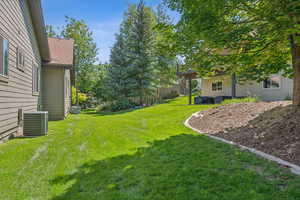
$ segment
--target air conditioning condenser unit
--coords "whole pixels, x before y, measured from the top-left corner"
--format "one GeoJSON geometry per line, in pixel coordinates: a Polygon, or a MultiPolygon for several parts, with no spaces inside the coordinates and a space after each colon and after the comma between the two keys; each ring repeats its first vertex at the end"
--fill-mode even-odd
{"type": "Polygon", "coordinates": [[[24,136],[42,136],[47,134],[48,132],[48,112],[44,112],[44,111],[42,112],[28,112],[24,113],[24,127],[23,132],[24,136]]]}

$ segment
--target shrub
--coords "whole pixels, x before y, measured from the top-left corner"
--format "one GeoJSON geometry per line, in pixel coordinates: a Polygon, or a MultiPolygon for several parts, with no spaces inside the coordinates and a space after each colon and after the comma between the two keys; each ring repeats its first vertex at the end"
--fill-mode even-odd
{"type": "Polygon", "coordinates": [[[173,99],[179,97],[179,95],[177,91],[171,91],[169,94],[163,97],[164,100],[171,99],[173,99]]]}
{"type": "Polygon", "coordinates": [[[77,99],[76,94],[77,92],[75,87],[72,87],[72,104],[75,105],[77,101],[77,100],[76,97],[77,99]]]}
{"type": "Polygon", "coordinates": [[[196,90],[199,88],[197,88],[199,83],[198,80],[192,80],[192,90],[196,90]]]}
{"type": "Polygon", "coordinates": [[[240,103],[255,102],[259,102],[259,99],[255,97],[245,97],[247,98],[242,98],[228,99],[223,101],[222,104],[227,104],[240,103]]]}
{"type": "MultiPolygon", "coordinates": [[[[86,94],[82,93],[79,92],[78,95],[78,100],[80,105],[82,105],[86,103],[88,99],[88,96],[86,94]]],[[[77,101],[77,92],[75,87],[72,87],[72,104],[75,105],[77,101]]]]}
{"type": "Polygon", "coordinates": [[[291,95],[287,95],[284,100],[287,101],[291,101],[292,99],[291,95]]]}
{"type": "Polygon", "coordinates": [[[78,93],[78,97],[79,103],[80,105],[85,103],[88,99],[87,95],[83,93],[78,93]]]}
{"type": "Polygon", "coordinates": [[[118,100],[110,104],[104,105],[103,105],[100,109],[104,111],[108,111],[115,112],[125,110],[134,108],[138,106],[138,104],[130,100],[126,99],[121,99],[123,100],[118,100]]]}
{"type": "Polygon", "coordinates": [[[105,110],[106,105],[102,104],[100,105],[98,105],[95,109],[96,112],[106,111],[105,110]]]}

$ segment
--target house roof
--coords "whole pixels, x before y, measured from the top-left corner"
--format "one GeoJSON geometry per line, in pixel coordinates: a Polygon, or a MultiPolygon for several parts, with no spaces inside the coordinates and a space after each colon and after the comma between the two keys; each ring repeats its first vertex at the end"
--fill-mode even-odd
{"type": "Polygon", "coordinates": [[[27,0],[28,3],[33,24],[34,30],[37,38],[39,50],[43,61],[45,62],[49,62],[50,60],[50,53],[48,43],[47,35],[46,33],[44,20],[42,8],[41,4],[41,0],[27,0]]]}
{"type": "Polygon", "coordinates": [[[73,66],[73,60],[74,56],[73,52],[74,46],[74,40],[70,39],[49,38],[48,38],[49,48],[50,49],[51,61],[46,65],[50,65],[69,66],[73,66]]]}
{"type": "Polygon", "coordinates": [[[45,65],[51,65],[53,64],[63,66],[73,66],[73,52],[74,40],[68,40],[53,38],[48,38],[45,27],[43,12],[41,2],[41,0],[27,0],[30,11],[30,14],[32,19],[34,30],[37,40],[40,54],[43,61],[45,65]]]}
{"type": "Polygon", "coordinates": [[[190,68],[191,69],[187,69],[189,70],[185,72],[178,72],[177,74],[180,76],[187,78],[196,78],[197,74],[198,74],[197,71],[193,70],[190,68]]]}

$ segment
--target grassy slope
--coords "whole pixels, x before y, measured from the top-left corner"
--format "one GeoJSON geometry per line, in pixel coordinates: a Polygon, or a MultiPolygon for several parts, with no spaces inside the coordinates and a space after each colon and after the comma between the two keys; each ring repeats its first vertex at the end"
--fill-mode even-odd
{"type": "Polygon", "coordinates": [[[59,122],[51,122],[49,136],[31,139],[19,139],[0,145],[0,199],[9,200],[45,199],[62,200],[91,200],[96,199],[113,200],[167,200],[218,199],[222,200],[273,199],[287,199],[291,200],[300,198],[300,182],[298,177],[289,174],[278,168],[275,164],[267,162],[248,153],[242,152],[228,145],[213,141],[203,136],[196,135],[190,130],[184,127],[182,123],[192,113],[202,109],[206,109],[210,106],[185,106],[186,99],[180,98],[175,101],[145,109],[129,112],[110,114],[102,114],[88,113],[75,116],[70,116],[67,120],[59,122]]]}

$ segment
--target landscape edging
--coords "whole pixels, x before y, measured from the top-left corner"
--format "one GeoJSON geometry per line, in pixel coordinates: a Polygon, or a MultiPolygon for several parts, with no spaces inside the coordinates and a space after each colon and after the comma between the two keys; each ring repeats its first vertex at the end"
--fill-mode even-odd
{"type": "Polygon", "coordinates": [[[274,161],[279,164],[284,166],[289,167],[290,171],[295,174],[300,175],[300,166],[293,164],[287,161],[281,159],[277,157],[249,147],[244,146],[228,140],[218,137],[212,135],[206,134],[202,131],[191,126],[189,122],[193,117],[202,117],[200,118],[204,117],[199,114],[202,112],[197,112],[193,114],[184,122],[184,124],[185,126],[200,134],[208,137],[231,145],[236,146],[243,150],[246,150],[259,156],[271,161],[274,161]]]}

